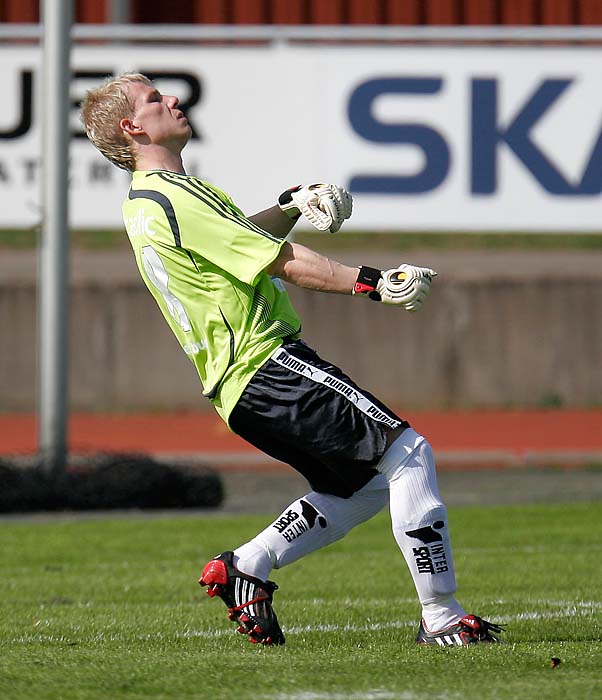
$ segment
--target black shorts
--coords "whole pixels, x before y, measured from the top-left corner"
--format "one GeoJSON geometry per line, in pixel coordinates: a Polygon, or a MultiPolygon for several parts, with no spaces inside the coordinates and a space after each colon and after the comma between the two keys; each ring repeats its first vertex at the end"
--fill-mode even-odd
{"type": "Polygon", "coordinates": [[[313,490],[347,498],[366,484],[377,473],[374,467],[380,460],[387,446],[387,435],[391,430],[408,425],[369,393],[361,389],[337,367],[323,360],[305,342],[286,341],[255,374],[230,415],[229,424],[234,432],[267,454],[290,465],[307,479],[313,490]]]}

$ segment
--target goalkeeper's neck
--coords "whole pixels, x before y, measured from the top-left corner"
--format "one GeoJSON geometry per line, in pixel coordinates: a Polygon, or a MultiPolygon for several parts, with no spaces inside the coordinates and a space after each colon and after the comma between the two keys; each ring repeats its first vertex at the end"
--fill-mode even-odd
{"type": "Polygon", "coordinates": [[[136,170],[140,171],[145,170],[163,170],[185,175],[186,173],[183,163],[180,148],[176,151],[157,144],[149,144],[147,145],[140,145],[136,150],[136,170]]]}

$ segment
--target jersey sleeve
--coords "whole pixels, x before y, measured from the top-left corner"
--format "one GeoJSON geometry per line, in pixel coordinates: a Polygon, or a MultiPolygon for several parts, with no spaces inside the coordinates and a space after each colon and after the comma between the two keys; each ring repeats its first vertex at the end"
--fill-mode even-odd
{"type": "Polygon", "coordinates": [[[189,200],[185,213],[185,222],[181,222],[181,243],[183,247],[205,258],[218,267],[245,283],[255,285],[262,272],[276,259],[285,240],[269,233],[250,221],[225,193],[208,186],[203,194],[203,207],[196,207],[194,200],[189,200]]]}
{"type": "Polygon", "coordinates": [[[216,235],[206,235],[207,231],[201,224],[194,230],[184,230],[182,237],[182,246],[187,249],[205,258],[221,269],[245,283],[255,285],[262,272],[277,258],[284,240],[269,236],[269,234],[236,223],[220,223],[216,235]]]}

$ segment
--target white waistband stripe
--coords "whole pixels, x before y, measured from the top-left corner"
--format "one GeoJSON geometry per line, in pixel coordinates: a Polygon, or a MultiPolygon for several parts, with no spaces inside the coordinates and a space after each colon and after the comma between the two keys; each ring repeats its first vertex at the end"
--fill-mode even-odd
{"type": "Polygon", "coordinates": [[[323,370],[293,356],[285,348],[279,347],[271,359],[282,366],[315,382],[329,387],[347,399],[366,415],[378,422],[388,425],[392,428],[398,427],[401,422],[384,412],[355,387],[328,373],[323,370]]]}

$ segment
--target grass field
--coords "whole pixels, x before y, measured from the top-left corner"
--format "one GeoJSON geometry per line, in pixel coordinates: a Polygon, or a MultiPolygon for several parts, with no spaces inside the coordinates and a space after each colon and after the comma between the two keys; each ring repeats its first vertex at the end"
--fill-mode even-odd
{"type": "Polygon", "coordinates": [[[234,632],[221,601],[209,599],[196,583],[202,562],[216,553],[239,543],[269,522],[266,517],[189,516],[67,519],[42,522],[8,520],[0,523],[1,580],[0,585],[0,699],[86,700],[275,698],[285,700],[439,700],[444,698],[529,699],[602,698],[602,534],[599,503],[585,504],[449,509],[461,598],[470,611],[507,625],[506,644],[448,649],[418,647],[413,641],[419,616],[411,582],[395,546],[384,514],[354,531],[346,539],[273,575],[280,586],[275,604],[288,641],[284,648],[255,647],[234,632]],[[552,656],[562,659],[557,669],[550,666],[552,656]]]}

